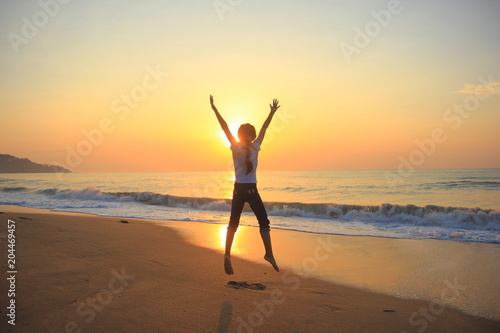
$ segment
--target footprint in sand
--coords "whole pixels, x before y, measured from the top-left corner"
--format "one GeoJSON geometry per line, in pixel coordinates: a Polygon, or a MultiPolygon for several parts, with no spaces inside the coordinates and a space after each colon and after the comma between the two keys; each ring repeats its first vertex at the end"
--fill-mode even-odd
{"type": "Polygon", "coordinates": [[[331,305],[327,304],[324,304],[319,306],[328,311],[335,312],[344,312],[347,310],[345,309],[331,305]]]}
{"type": "Polygon", "coordinates": [[[233,312],[233,305],[229,302],[224,302],[221,309],[219,320],[217,327],[217,333],[225,333],[229,332],[229,328],[231,323],[233,312]]]}
{"type": "Polygon", "coordinates": [[[260,283],[251,283],[253,284],[248,283],[245,281],[230,281],[227,283],[227,287],[233,288],[236,289],[241,289],[260,290],[265,290],[266,288],[266,286],[260,283]]]}

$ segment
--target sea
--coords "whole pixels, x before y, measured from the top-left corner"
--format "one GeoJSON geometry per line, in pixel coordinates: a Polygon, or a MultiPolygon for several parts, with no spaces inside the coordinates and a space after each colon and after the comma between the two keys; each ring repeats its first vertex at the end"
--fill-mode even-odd
{"type": "MultiPolygon", "coordinates": [[[[414,170],[403,173],[396,170],[271,171],[258,171],[258,189],[267,209],[272,228],[291,230],[309,233],[413,239],[435,239],[471,242],[500,243],[500,169],[441,169],[437,170],[414,170]]],[[[208,172],[77,173],[57,174],[0,174],[0,204],[127,218],[137,218],[178,221],[183,223],[198,222],[216,224],[227,224],[229,219],[234,173],[227,171],[208,172]]],[[[241,219],[241,225],[258,226],[257,221],[247,205],[241,219]]]]}

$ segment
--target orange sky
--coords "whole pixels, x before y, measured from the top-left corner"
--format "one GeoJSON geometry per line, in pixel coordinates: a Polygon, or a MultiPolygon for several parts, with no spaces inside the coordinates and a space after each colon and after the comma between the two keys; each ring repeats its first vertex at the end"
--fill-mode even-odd
{"type": "Polygon", "coordinates": [[[167,171],[224,170],[231,156],[209,104],[209,95],[213,94],[219,110],[233,129],[243,122],[250,122],[259,129],[268,114],[271,100],[278,97],[282,106],[272,123],[261,154],[259,168],[266,170],[312,169],[396,169],[404,158],[420,168],[469,168],[500,167],[500,132],[500,67],[498,60],[500,45],[495,34],[500,28],[496,15],[500,5],[491,3],[480,6],[446,1],[439,3],[403,3],[385,27],[380,25],[368,44],[346,57],[345,44],[356,46],[357,28],[377,27],[373,13],[388,13],[387,1],[362,1],[355,6],[346,0],[327,4],[301,1],[245,2],[222,14],[208,1],[171,4],[159,2],[143,3],[127,1],[112,4],[93,1],[63,5],[26,43],[16,43],[16,37],[24,38],[23,17],[30,19],[41,10],[40,5],[5,1],[0,6],[0,28],[5,38],[1,46],[0,105],[0,152],[28,158],[41,163],[57,163],[77,171],[167,171]],[[437,129],[442,129],[443,136],[438,143],[431,135],[437,129]]]}

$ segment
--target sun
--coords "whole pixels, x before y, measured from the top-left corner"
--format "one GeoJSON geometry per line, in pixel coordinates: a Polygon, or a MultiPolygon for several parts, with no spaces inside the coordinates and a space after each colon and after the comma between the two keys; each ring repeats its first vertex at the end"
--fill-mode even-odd
{"type": "MultiPolygon", "coordinates": [[[[238,139],[238,138],[237,134],[239,126],[243,123],[241,122],[228,122],[228,126],[232,134],[237,141],[238,139]]],[[[223,130],[219,128],[219,130],[218,135],[227,147],[231,147],[229,146],[231,145],[225,134],[223,130]]]]}

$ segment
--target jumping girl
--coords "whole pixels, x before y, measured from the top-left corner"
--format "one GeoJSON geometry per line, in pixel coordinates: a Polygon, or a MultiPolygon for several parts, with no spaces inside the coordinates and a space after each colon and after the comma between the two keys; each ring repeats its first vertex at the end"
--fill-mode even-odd
{"type": "Polygon", "coordinates": [[[248,202],[252,210],[258,219],[260,230],[260,234],[264,244],[265,250],[265,254],[264,259],[270,263],[275,270],[279,272],[279,268],[273,254],[270,233],[269,221],[266,210],[256,187],[256,171],[258,163],[258,153],[268,127],[274,115],[280,106],[278,100],[275,98],[270,106],[270,112],[257,137],[254,126],[248,123],[241,125],[238,130],[238,137],[239,141],[234,138],[229,129],[227,124],[218,111],[214,104],[213,96],[210,96],[210,104],[224,132],[231,144],[230,148],[232,152],[233,161],[235,172],[235,180],[229,224],[227,230],[224,260],[224,267],[226,274],[231,275],[233,271],[230,254],[235,232],[238,227],[240,218],[245,202],[248,202]]]}

